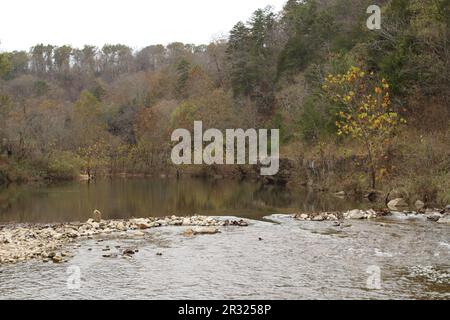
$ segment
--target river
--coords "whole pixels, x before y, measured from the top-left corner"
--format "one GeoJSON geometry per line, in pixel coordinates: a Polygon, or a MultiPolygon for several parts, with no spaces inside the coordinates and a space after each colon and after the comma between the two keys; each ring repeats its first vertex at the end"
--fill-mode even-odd
{"type": "Polygon", "coordinates": [[[306,192],[293,193],[281,188],[267,187],[248,182],[185,180],[180,181],[162,180],[104,180],[89,185],[73,183],[50,187],[21,187],[18,194],[2,207],[1,219],[5,222],[34,222],[81,221],[88,218],[92,208],[102,209],[107,218],[117,218],[172,214],[180,215],[197,213],[211,215],[244,217],[251,220],[248,228],[225,227],[220,234],[200,236],[189,238],[182,235],[184,227],[166,227],[148,230],[145,235],[127,237],[111,236],[100,240],[95,238],[77,241],[70,250],[75,254],[65,265],[33,261],[0,266],[0,298],[51,299],[308,299],[450,299],[450,246],[449,227],[420,219],[412,219],[396,216],[374,221],[352,221],[341,226],[334,226],[332,222],[302,222],[293,219],[282,212],[310,209],[340,209],[357,205],[343,200],[310,195],[306,192]],[[101,254],[106,247],[114,247],[138,249],[132,258],[125,258],[120,255],[105,259],[101,254]],[[73,288],[73,276],[79,274],[79,280],[73,288]]]}

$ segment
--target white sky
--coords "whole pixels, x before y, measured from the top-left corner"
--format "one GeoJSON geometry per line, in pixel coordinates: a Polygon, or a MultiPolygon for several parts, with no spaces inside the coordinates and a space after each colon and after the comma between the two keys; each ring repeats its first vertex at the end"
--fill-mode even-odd
{"type": "Polygon", "coordinates": [[[199,44],[208,43],[216,35],[225,34],[240,20],[247,20],[256,9],[271,5],[278,12],[287,0],[69,0],[1,0],[0,7],[0,51],[27,50],[32,46],[39,43],[59,45],[69,44],[75,47],[81,47],[85,44],[101,46],[106,43],[122,43],[135,48],[141,48],[151,44],[165,44],[176,41],[199,44]]]}

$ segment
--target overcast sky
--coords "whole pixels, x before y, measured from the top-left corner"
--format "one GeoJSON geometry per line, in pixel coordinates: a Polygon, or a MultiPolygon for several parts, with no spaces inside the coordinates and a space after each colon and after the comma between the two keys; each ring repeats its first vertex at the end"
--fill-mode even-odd
{"type": "Polygon", "coordinates": [[[151,44],[165,44],[176,41],[199,44],[208,42],[217,35],[227,33],[235,23],[241,20],[247,20],[253,11],[268,5],[273,6],[277,11],[281,9],[286,0],[104,0],[79,0],[75,1],[61,0],[1,0],[0,7],[0,51],[27,50],[32,46],[38,43],[61,45],[68,44],[79,48],[85,44],[101,46],[106,43],[122,43],[135,48],[141,48],[151,44]]]}

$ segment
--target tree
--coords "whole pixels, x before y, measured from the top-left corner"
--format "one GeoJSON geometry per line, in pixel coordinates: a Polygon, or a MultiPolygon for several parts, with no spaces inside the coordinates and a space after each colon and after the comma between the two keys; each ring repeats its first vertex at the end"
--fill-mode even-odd
{"type": "Polygon", "coordinates": [[[11,79],[27,73],[29,72],[29,57],[26,51],[15,51],[11,53],[10,54],[11,70],[10,75],[11,79]]]}
{"type": "Polygon", "coordinates": [[[11,64],[9,54],[5,53],[0,53],[0,78],[2,78],[6,76],[10,73],[11,69],[11,64]]]}
{"type": "Polygon", "coordinates": [[[276,69],[278,38],[274,36],[276,28],[276,19],[270,7],[255,11],[247,25],[242,22],[237,23],[230,33],[229,42],[227,52],[230,69],[231,83],[235,97],[244,96],[250,97],[257,105],[261,113],[269,113],[273,109],[276,74],[276,69]]]}
{"type": "Polygon", "coordinates": [[[392,110],[389,91],[389,85],[385,79],[378,83],[373,74],[368,75],[358,67],[353,67],[346,74],[328,75],[324,83],[323,88],[328,97],[335,103],[339,105],[341,110],[337,114],[336,128],[338,136],[344,135],[352,137],[362,143],[367,153],[368,162],[371,184],[371,188],[376,188],[377,173],[382,173],[386,170],[381,167],[381,162],[390,143],[400,124],[406,121],[392,110]]]}
{"type": "Polygon", "coordinates": [[[73,124],[73,134],[74,144],[79,155],[84,161],[87,174],[91,176],[93,169],[104,162],[105,154],[106,142],[110,140],[106,131],[106,125],[102,118],[103,112],[101,103],[93,95],[87,91],[83,91],[80,96],[74,107],[73,124]]]}
{"type": "Polygon", "coordinates": [[[176,88],[177,92],[180,97],[186,97],[186,84],[188,80],[190,71],[191,70],[191,66],[190,62],[185,59],[181,59],[176,66],[176,71],[178,76],[176,88]]]}
{"type": "Polygon", "coordinates": [[[65,45],[65,46],[55,48],[54,53],[55,66],[57,71],[62,74],[67,73],[70,71],[70,60],[73,50],[71,46],[69,46],[65,45]]]}

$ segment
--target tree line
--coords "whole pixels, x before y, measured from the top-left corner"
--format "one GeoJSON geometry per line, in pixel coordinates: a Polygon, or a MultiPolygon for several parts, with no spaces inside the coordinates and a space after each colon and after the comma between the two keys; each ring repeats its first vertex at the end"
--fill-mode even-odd
{"type": "Polygon", "coordinates": [[[69,177],[80,171],[90,172],[100,169],[110,172],[150,172],[169,166],[170,133],[175,128],[192,126],[194,120],[202,120],[205,126],[217,128],[280,128],[283,146],[303,144],[313,146],[332,141],[333,145],[344,145],[349,142],[339,133],[340,112],[345,111],[345,103],[329,100],[330,93],[323,89],[329,75],[343,74],[356,67],[389,84],[390,110],[407,120],[407,130],[448,131],[450,112],[449,0],[378,0],[382,10],[382,30],[372,31],[366,27],[367,8],[374,1],[364,0],[288,0],[280,13],[269,7],[256,10],[247,21],[238,22],[230,31],[228,37],[203,45],[172,43],[166,46],[154,45],[135,51],[123,44],[106,45],[100,48],[88,45],[78,48],[38,44],[27,51],[4,52],[0,54],[0,132],[2,153],[1,172],[10,181],[24,176],[69,177]]]}

